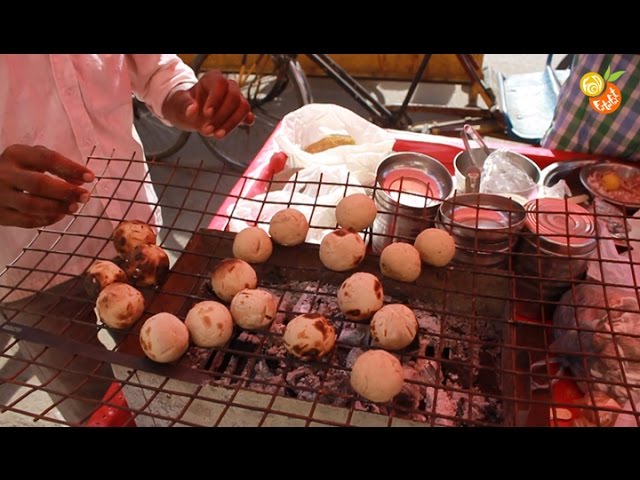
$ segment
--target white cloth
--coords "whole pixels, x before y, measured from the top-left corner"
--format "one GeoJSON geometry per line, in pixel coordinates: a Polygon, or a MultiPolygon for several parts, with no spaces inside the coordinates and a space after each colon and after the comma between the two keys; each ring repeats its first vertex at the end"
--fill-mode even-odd
{"type": "MultiPolygon", "coordinates": [[[[101,180],[86,187],[105,199],[92,198],[77,217],[69,216],[50,228],[80,234],[75,236],[45,233],[40,235],[33,246],[42,249],[43,253],[29,252],[19,258],[15,265],[31,269],[45,256],[43,252],[52,252],[37,266],[38,270],[59,271],[74,275],[82,272],[91,263],[91,258],[82,259],[77,257],[63,266],[71,252],[89,256],[111,256],[107,239],[120,218],[135,218],[161,224],[159,208],[152,213],[153,207],[130,203],[137,191],[136,200],[157,203],[157,197],[150,182],[138,190],[141,180],[149,181],[147,164],[92,159],[88,164],[88,155],[118,158],[143,158],[143,150],[138,136],[133,127],[132,92],[159,115],[163,102],[173,90],[191,87],[197,80],[192,70],[175,55],[69,54],[1,54],[0,62],[0,151],[13,144],[43,145],[89,167],[97,174],[117,179],[125,177],[133,181],[101,180]],[[111,219],[98,221],[85,215],[105,216],[111,219]],[[101,238],[86,238],[87,233],[101,238]]],[[[36,235],[36,230],[1,226],[0,231],[0,270],[20,254],[22,250],[36,235]]],[[[41,289],[51,277],[40,273],[31,273],[19,283],[19,288],[41,289]]],[[[0,285],[16,286],[28,271],[11,268],[0,277],[0,285]]],[[[0,301],[16,300],[18,296],[4,297],[7,291],[0,286],[0,301]]],[[[57,278],[46,286],[51,286],[67,278],[57,278]]]]}

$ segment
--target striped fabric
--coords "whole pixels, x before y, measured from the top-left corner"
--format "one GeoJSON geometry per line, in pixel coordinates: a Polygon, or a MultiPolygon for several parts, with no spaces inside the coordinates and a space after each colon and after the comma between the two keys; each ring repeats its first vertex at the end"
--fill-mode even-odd
{"type": "Polygon", "coordinates": [[[579,54],[575,56],[571,73],[560,92],[552,125],[541,142],[543,147],[561,150],[598,154],[632,160],[640,160],[640,55],[624,54],[579,54]],[[609,66],[611,72],[624,71],[623,75],[613,82],[620,90],[622,95],[622,103],[616,111],[607,115],[596,112],[589,104],[589,98],[581,92],[579,83],[582,76],[589,72],[596,72],[603,76],[609,66]]]}

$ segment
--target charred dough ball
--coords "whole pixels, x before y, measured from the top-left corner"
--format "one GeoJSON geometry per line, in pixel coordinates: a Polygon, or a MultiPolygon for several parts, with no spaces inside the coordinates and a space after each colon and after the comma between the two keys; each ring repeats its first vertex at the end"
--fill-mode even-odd
{"type": "Polygon", "coordinates": [[[255,271],[246,261],[239,259],[225,259],[218,263],[214,268],[211,275],[211,286],[217,296],[222,300],[229,303],[237,293],[245,289],[255,289],[257,285],[257,276],[255,271]]]}
{"type": "Polygon", "coordinates": [[[324,316],[314,313],[308,313],[296,317],[287,324],[283,337],[284,344],[288,352],[297,357],[303,359],[317,359],[322,358],[331,352],[335,344],[336,338],[336,334],[334,329],[324,316]]]}
{"type": "Polygon", "coordinates": [[[198,303],[191,308],[186,317],[185,324],[189,331],[191,340],[196,346],[208,348],[219,347],[225,344],[231,337],[233,330],[233,323],[231,315],[227,307],[220,303],[213,301],[204,301],[198,303]]]}
{"type": "Polygon", "coordinates": [[[92,298],[96,298],[102,289],[111,284],[117,282],[127,283],[128,279],[126,274],[121,268],[111,261],[95,261],[86,272],[84,279],[84,286],[86,291],[92,298]]]}
{"type": "Polygon", "coordinates": [[[292,246],[301,244],[305,241],[309,227],[307,220],[301,212],[293,208],[289,208],[277,212],[272,218],[270,222],[269,233],[273,241],[284,246],[292,246]]]}
{"type": "Polygon", "coordinates": [[[414,339],[418,330],[418,322],[412,310],[404,305],[400,304],[390,304],[383,307],[375,313],[371,321],[370,328],[371,335],[375,344],[383,348],[390,350],[398,350],[407,347],[414,339]]]}
{"type": "Polygon", "coordinates": [[[117,282],[105,287],[100,293],[96,302],[96,306],[99,317],[107,326],[117,329],[123,329],[131,326],[141,317],[144,310],[144,299],[141,293],[129,284],[117,282]]]}
{"type": "Polygon", "coordinates": [[[138,220],[128,220],[120,223],[113,233],[113,240],[114,246],[119,256],[124,259],[133,251],[136,246],[147,244],[156,244],[156,235],[152,228],[147,224],[138,220]]]}
{"type": "Polygon", "coordinates": [[[373,200],[365,194],[360,193],[353,194],[343,198],[337,205],[335,214],[337,222],[340,227],[356,231],[360,231],[372,225],[377,213],[377,209],[373,200]]]}
{"type": "Polygon", "coordinates": [[[357,272],[345,280],[339,288],[337,297],[339,309],[350,320],[357,321],[361,321],[369,318],[382,307],[384,294],[382,285],[379,279],[375,276],[369,273],[361,272],[357,272]]]}
{"type": "Polygon", "coordinates": [[[230,309],[233,319],[237,325],[244,329],[251,330],[261,329],[269,326],[275,317],[276,313],[276,303],[272,294],[264,290],[256,289],[246,289],[236,294],[231,303],[230,309]]]}
{"type": "Polygon", "coordinates": [[[404,374],[403,369],[399,360],[391,354],[383,350],[370,350],[359,356],[353,365],[350,380],[351,386],[358,394],[367,399],[374,402],[384,403],[390,401],[401,391],[404,380],[404,374]]]}
{"type": "Polygon", "coordinates": [[[272,253],[273,248],[271,239],[265,231],[258,227],[249,227],[236,234],[233,244],[233,253],[234,257],[238,258],[250,263],[262,263],[268,260],[272,253]]]}
{"type": "Polygon", "coordinates": [[[183,322],[170,313],[163,312],[155,315],[146,320],[142,327],[140,334],[140,344],[146,356],[155,362],[164,363],[169,363],[177,360],[187,351],[189,344],[189,331],[183,322]]]}
{"type": "Polygon", "coordinates": [[[352,269],[361,263],[364,258],[366,246],[359,234],[352,230],[340,229],[327,234],[322,240],[319,250],[319,256],[321,261],[326,268],[335,271],[344,271],[352,269]]]}
{"type": "Polygon", "coordinates": [[[383,275],[396,280],[406,282],[413,282],[420,276],[421,270],[421,259],[418,250],[413,246],[407,243],[398,242],[400,243],[393,243],[385,247],[380,256],[380,268],[383,275]]]}
{"type": "Polygon", "coordinates": [[[125,267],[127,273],[132,282],[137,286],[149,286],[163,284],[167,277],[169,272],[169,259],[165,251],[159,246],[152,244],[146,244],[135,247],[126,260],[125,267]]]}
{"type": "Polygon", "coordinates": [[[454,257],[456,250],[454,239],[449,233],[443,230],[435,228],[429,228],[421,232],[416,239],[414,245],[419,252],[423,262],[432,266],[441,267],[447,265],[454,257]]]}

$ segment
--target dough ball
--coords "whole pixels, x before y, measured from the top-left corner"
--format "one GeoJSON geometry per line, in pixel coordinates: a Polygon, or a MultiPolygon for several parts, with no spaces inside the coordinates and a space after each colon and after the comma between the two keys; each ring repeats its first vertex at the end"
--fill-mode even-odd
{"type": "Polygon", "coordinates": [[[362,193],[358,193],[343,198],[337,205],[335,214],[338,224],[343,228],[352,229],[355,231],[360,231],[372,225],[377,213],[377,209],[373,200],[367,195],[362,193]]]}
{"type": "Polygon", "coordinates": [[[138,220],[128,220],[120,223],[114,231],[112,236],[115,249],[119,256],[124,259],[132,252],[135,247],[146,244],[156,244],[156,235],[153,229],[147,224],[138,220]]]}
{"type": "Polygon", "coordinates": [[[218,263],[213,270],[211,276],[211,282],[212,288],[217,296],[222,300],[229,303],[237,293],[244,289],[253,289],[257,287],[257,276],[255,271],[246,261],[239,259],[225,259],[218,263]]]}
{"type": "Polygon", "coordinates": [[[288,208],[277,212],[272,218],[270,223],[269,232],[273,241],[284,246],[293,246],[301,244],[305,241],[309,227],[307,220],[301,212],[292,208],[288,208]]]}
{"type": "Polygon", "coordinates": [[[414,245],[419,252],[423,262],[432,266],[441,267],[447,265],[454,257],[456,250],[454,239],[449,233],[443,230],[435,228],[430,228],[422,231],[415,240],[414,245]]]}
{"type": "Polygon", "coordinates": [[[233,244],[233,253],[234,257],[238,258],[250,263],[262,263],[268,260],[272,253],[273,248],[271,239],[265,231],[258,227],[249,227],[236,234],[233,244]]]}
{"type": "Polygon", "coordinates": [[[353,389],[361,396],[371,401],[381,403],[389,402],[401,391],[404,380],[404,374],[403,369],[399,360],[391,354],[383,350],[371,350],[364,353],[357,358],[352,368],[350,382],[353,389]]]}
{"type": "Polygon", "coordinates": [[[163,312],[155,315],[146,320],[141,330],[140,337],[140,344],[146,356],[155,362],[164,363],[168,363],[176,361],[187,351],[189,344],[189,332],[185,324],[176,317],[169,313],[163,312]]]}
{"type": "Polygon", "coordinates": [[[96,304],[97,312],[102,322],[111,328],[120,329],[124,329],[129,327],[135,323],[142,315],[144,310],[144,299],[142,294],[136,289],[130,285],[125,283],[116,282],[105,287],[100,293],[97,299],[96,304]]]}
{"type": "Polygon", "coordinates": [[[256,289],[245,289],[237,294],[233,299],[231,303],[230,310],[234,321],[243,329],[252,330],[260,329],[269,326],[275,317],[276,313],[276,303],[272,294],[264,290],[256,289]]]}
{"type": "Polygon", "coordinates": [[[233,330],[233,323],[231,315],[227,307],[220,303],[213,301],[203,301],[194,305],[188,313],[185,320],[185,324],[189,331],[191,340],[196,346],[208,348],[224,346],[231,337],[233,330]]]}
{"type": "Polygon", "coordinates": [[[160,247],[154,244],[146,244],[135,247],[126,259],[125,268],[126,272],[133,283],[137,286],[150,286],[163,284],[167,277],[169,272],[169,258],[165,251],[160,247]]]}
{"type": "Polygon", "coordinates": [[[283,337],[284,344],[289,353],[301,359],[317,359],[322,358],[331,352],[335,344],[336,338],[336,334],[333,327],[324,316],[316,313],[308,313],[296,317],[287,324],[283,337]]]}
{"type": "Polygon", "coordinates": [[[357,272],[345,280],[339,288],[337,297],[339,309],[349,320],[358,321],[364,320],[369,318],[382,307],[384,294],[382,285],[379,279],[375,276],[369,273],[361,272],[357,272]]]}
{"type": "Polygon", "coordinates": [[[400,304],[390,304],[384,306],[374,314],[370,326],[371,336],[376,345],[389,350],[398,350],[407,347],[414,339],[418,330],[418,322],[412,310],[404,305],[400,304]]]}
{"type": "Polygon", "coordinates": [[[90,266],[85,275],[83,284],[88,294],[91,298],[96,298],[102,289],[115,282],[128,283],[128,278],[126,274],[121,268],[111,261],[97,261],[90,266]]]}
{"type": "Polygon", "coordinates": [[[352,230],[340,229],[327,234],[322,240],[319,250],[319,256],[321,261],[326,268],[335,271],[344,271],[352,269],[361,263],[364,258],[366,246],[359,234],[352,230]]]}
{"type": "Polygon", "coordinates": [[[304,150],[305,152],[314,154],[333,148],[344,145],[355,145],[356,143],[354,139],[350,135],[336,134],[332,134],[317,141],[305,147],[304,150]]]}
{"type": "Polygon", "coordinates": [[[399,243],[393,243],[384,248],[380,257],[380,268],[383,275],[396,280],[406,282],[413,282],[420,276],[421,270],[421,261],[420,254],[415,247],[407,243],[397,242],[399,243]]]}

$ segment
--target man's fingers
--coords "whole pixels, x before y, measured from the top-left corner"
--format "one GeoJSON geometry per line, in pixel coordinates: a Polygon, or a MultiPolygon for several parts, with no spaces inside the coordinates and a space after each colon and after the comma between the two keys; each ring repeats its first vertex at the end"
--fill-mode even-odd
{"type": "Polygon", "coordinates": [[[0,201],[2,205],[24,213],[43,216],[60,215],[64,215],[74,213],[78,211],[80,207],[80,203],[74,202],[70,203],[58,201],[40,197],[27,193],[22,193],[16,192],[11,195],[4,195],[0,196],[0,201]]]}
{"type": "Polygon", "coordinates": [[[93,181],[95,177],[94,173],[86,167],[54,151],[42,146],[32,147],[18,145],[11,148],[15,149],[10,152],[10,158],[15,159],[16,163],[27,169],[34,170],[40,172],[49,172],[63,179],[76,183],[81,182],[85,183],[93,181]]]}
{"type": "Polygon", "coordinates": [[[225,135],[235,128],[238,125],[246,118],[249,111],[249,105],[241,102],[231,116],[222,126],[217,129],[218,132],[222,131],[225,135]]]}
{"type": "Polygon", "coordinates": [[[76,202],[84,203],[88,202],[90,195],[89,191],[85,189],[60,180],[45,174],[37,172],[24,171],[14,178],[13,184],[16,189],[28,192],[33,195],[40,197],[61,201],[70,204],[76,202]]]}
{"type": "MultiPolygon", "coordinates": [[[[232,116],[241,104],[241,96],[237,84],[235,88],[231,87],[231,88],[220,107],[215,112],[213,118],[208,120],[208,122],[216,127],[216,131],[220,129],[232,116]]],[[[243,116],[247,114],[248,109],[243,112],[243,116]]]]}
{"type": "Polygon", "coordinates": [[[15,226],[25,228],[37,228],[47,226],[55,223],[63,219],[65,215],[49,215],[41,216],[28,214],[4,207],[0,208],[0,223],[9,226],[15,226]]]}
{"type": "Polygon", "coordinates": [[[207,95],[204,100],[202,114],[209,120],[221,107],[225,98],[232,87],[231,84],[238,85],[233,82],[229,81],[221,75],[214,75],[205,81],[207,95]]]}

